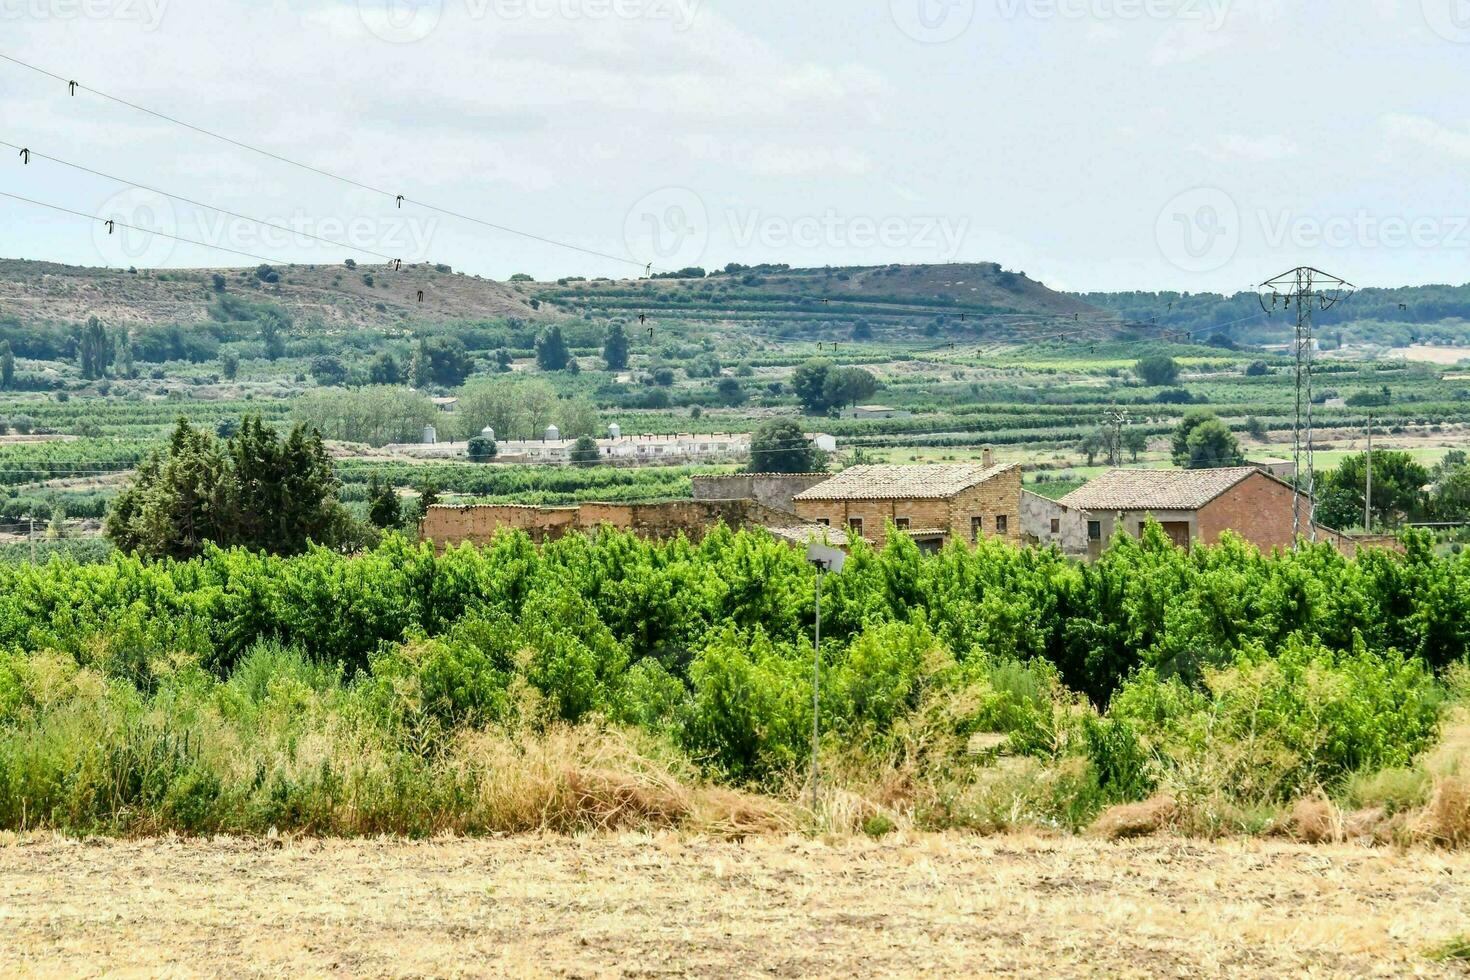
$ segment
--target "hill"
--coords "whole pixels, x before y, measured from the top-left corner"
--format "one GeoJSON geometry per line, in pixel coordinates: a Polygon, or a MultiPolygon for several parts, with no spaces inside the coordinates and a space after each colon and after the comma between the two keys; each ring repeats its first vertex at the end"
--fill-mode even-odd
{"type": "Polygon", "coordinates": [[[533,320],[568,314],[598,318],[634,317],[644,312],[713,323],[750,321],[807,323],[864,318],[877,323],[916,327],[947,318],[1031,317],[1098,313],[1092,305],[992,263],[808,269],[781,266],[733,267],[706,277],[641,280],[592,280],[569,278],[552,283],[491,281],[454,272],[445,266],[411,265],[394,272],[381,266],[288,266],[256,269],[124,270],[78,267],[24,260],[0,260],[0,316],[29,324],[71,324],[96,316],[114,325],[205,322],[220,288],[279,306],[298,323],[319,321],[329,326],[391,328],[425,322],[518,318],[533,320]]]}
{"type": "Polygon", "coordinates": [[[330,326],[393,327],[415,322],[538,316],[528,288],[457,274],[442,266],[407,265],[397,272],[381,266],[283,266],[273,270],[279,281],[263,281],[254,269],[124,270],[80,267],[24,260],[0,260],[0,319],[13,318],[25,323],[60,324],[81,322],[94,315],[111,324],[131,326],[162,323],[190,324],[209,320],[208,305],[217,297],[216,276],[222,277],[226,289],[280,306],[299,323],[318,319],[330,326]]]}

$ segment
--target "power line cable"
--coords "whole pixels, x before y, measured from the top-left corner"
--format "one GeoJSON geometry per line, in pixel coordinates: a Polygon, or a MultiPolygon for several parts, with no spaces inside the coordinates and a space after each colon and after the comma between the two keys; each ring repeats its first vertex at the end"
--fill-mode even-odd
{"type": "Polygon", "coordinates": [[[643,269],[653,269],[651,265],[638,261],[514,228],[417,199],[320,168],[262,148],[130,101],[76,81],[7,54],[0,53],[0,59],[64,83],[73,92],[84,91],[149,116],[296,168],[393,200],[399,207],[408,204],[498,231],[561,248],[643,269]]]}
{"type": "MultiPolygon", "coordinates": [[[[319,242],[381,258],[390,263],[394,262],[396,257],[367,248],[337,241],[281,225],[262,219],[255,218],[168,192],[131,180],[102,172],[25,147],[34,158],[47,160],[85,173],[154,193],[166,198],[273,229],[319,242]]],[[[21,150],[21,146],[0,140],[0,146],[21,150]]]]}
{"type": "Polygon", "coordinates": [[[141,233],[171,239],[178,242],[255,259],[269,264],[288,265],[292,263],[228,247],[200,241],[152,229],[147,229],[114,219],[104,218],[60,206],[1,191],[1,196],[32,205],[52,210],[88,220],[109,224],[141,233]]]}

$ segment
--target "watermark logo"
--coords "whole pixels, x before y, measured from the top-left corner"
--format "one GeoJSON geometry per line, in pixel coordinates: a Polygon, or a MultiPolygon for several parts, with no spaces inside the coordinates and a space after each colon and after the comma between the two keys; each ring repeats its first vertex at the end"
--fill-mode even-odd
{"type": "Polygon", "coordinates": [[[443,0],[357,0],[360,19],[372,34],[387,42],[401,44],[422,41],[436,29],[443,15],[443,0]]]}
{"type": "Polygon", "coordinates": [[[1470,44],[1470,0],[1420,0],[1421,8],[1426,22],[1436,34],[1448,41],[1460,44],[1470,44]]]}
{"type": "Polygon", "coordinates": [[[969,29],[976,15],[976,0],[890,0],[891,15],[895,24],[904,34],[921,43],[939,44],[956,40],[969,29]]]}
{"type": "MultiPolygon", "coordinates": [[[[676,32],[686,31],[693,26],[701,0],[452,0],[454,10],[471,22],[490,20],[501,22],[565,22],[622,20],[669,24],[676,32]]],[[[390,43],[410,43],[424,40],[437,29],[446,11],[446,0],[358,0],[359,15],[371,33],[390,43]]]]}
{"type": "Polygon", "coordinates": [[[133,188],[117,194],[105,201],[97,211],[99,222],[93,226],[93,243],[105,265],[123,268],[165,268],[174,253],[178,242],[169,236],[178,234],[178,219],[172,202],[159,194],[138,188],[133,188]]]}
{"type": "Polygon", "coordinates": [[[157,30],[165,16],[168,0],[0,0],[0,22],[11,21],[114,21],[136,23],[146,31],[157,30]]]}
{"type": "Polygon", "coordinates": [[[1165,258],[1176,267],[1188,272],[1205,273],[1221,269],[1234,258],[1241,242],[1241,222],[1239,208],[1229,194],[1214,188],[1197,188],[1178,195],[1165,205],[1157,218],[1155,231],[1157,244],[1165,258]]]}
{"type": "Polygon", "coordinates": [[[207,212],[201,216],[199,230],[200,240],[209,244],[242,252],[270,255],[290,250],[328,252],[336,259],[338,251],[346,251],[365,263],[373,264],[372,254],[392,256],[405,262],[421,261],[431,254],[431,244],[438,227],[438,219],[409,216],[384,218],[357,216],[347,219],[296,212],[288,216],[256,221],[216,212],[207,212]]]}
{"type": "Polygon", "coordinates": [[[740,250],[755,248],[763,252],[793,248],[813,250],[868,250],[877,248],[910,253],[925,253],[937,261],[951,261],[958,257],[969,234],[970,223],[968,218],[957,219],[941,216],[888,216],[846,215],[830,209],[819,215],[791,216],[767,215],[759,211],[730,211],[725,215],[732,242],[740,250]]]}
{"type": "Polygon", "coordinates": [[[639,261],[661,268],[673,269],[696,266],[702,261],[709,243],[710,222],[707,208],[701,196],[686,188],[663,188],[643,197],[629,211],[625,219],[624,236],[629,253],[639,261]]]}

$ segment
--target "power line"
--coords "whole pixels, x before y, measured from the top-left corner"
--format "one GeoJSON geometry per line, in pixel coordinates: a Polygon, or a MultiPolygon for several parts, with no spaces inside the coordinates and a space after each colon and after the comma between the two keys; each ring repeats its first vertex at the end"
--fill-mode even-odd
{"type": "Polygon", "coordinates": [[[56,205],[1,191],[0,196],[32,205],[52,210],[88,220],[112,225],[145,234],[171,239],[178,242],[255,259],[269,264],[290,265],[291,263],[228,247],[199,241],[157,230],[138,227],[119,220],[104,218],[56,205]]]}
{"type": "Polygon", "coordinates": [[[514,228],[417,199],[302,162],[141,105],[73,80],[64,78],[56,73],[0,52],[0,59],[64,83],[73,91],[81,90],[152,117],[281,163],[393,200],[399,207],[408,204],[498,231],[561,248],[643,269],[646,263],[514,228]]]}
{"type": "MultiPolygon", "coordinates": [[[[392,263],[396,257],[367,248],[337,241],[281,225],[262,219],[255,218],[168,192],[131,180],[102,172],[25,147],[31,157],[47,160],[92,175],[154,193],[166,198],[273,229],[334,246],[378,257],[392,263]]],[[[0,146],[21,150],[21,146],[0,140],[0,146]]]]}

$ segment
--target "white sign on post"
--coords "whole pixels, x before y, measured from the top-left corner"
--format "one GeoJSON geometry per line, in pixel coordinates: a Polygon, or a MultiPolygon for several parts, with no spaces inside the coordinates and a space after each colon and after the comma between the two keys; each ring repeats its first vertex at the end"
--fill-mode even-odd
{"type": "Polygon", "coordinates": [[[841,550],[818,544],[814,542],[808,546],[806,557],[809,562],[819,566],[823,571],[836,574],[841,572],[847,556],[841,550]]]}

